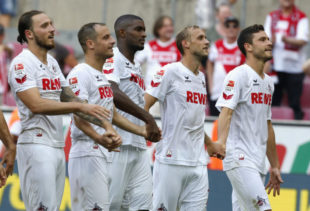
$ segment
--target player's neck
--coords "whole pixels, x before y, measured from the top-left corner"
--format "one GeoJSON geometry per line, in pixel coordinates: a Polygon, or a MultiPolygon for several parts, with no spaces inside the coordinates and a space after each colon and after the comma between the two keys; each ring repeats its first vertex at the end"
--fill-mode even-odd
{"type": "Polygon", "coordinates": [[[30,44],[29,43],[28,48],[43,64],[47,65],[47,54],[48,50],[43,48],[36,45],[32,45],[30,44]]]}
{"type": "Polygon", "coordinates": [[[261,78],[264,78],[264,67],[265,63],[264,61],[255,59],[250,57],[251,58],[246,58],[246,64],[250,66],[261,78]]]}
{"type": "Polygon", "coordinates": [[[117,46],[119,50],[123,55],[126,58],[133,64],[134,64],[134,56],[136,51],[131,49],[126,45],[117,45],[117,46]]]}
{"type": "Polygon", "coordinates": [[[102,72],[103,64],[104,66],[105,59],[99,58],[97,58],[93,55],[91,55],[85,54],[85,63],[92,67],[93,68],[101,72],[102,72]]]}
{"type": "Polygon", "coordinates": [[[181,61],[182,64],[190,70],[196,75],[199,73],[199,69],[200,63],[193,55],[184,55],[181,61]]]}

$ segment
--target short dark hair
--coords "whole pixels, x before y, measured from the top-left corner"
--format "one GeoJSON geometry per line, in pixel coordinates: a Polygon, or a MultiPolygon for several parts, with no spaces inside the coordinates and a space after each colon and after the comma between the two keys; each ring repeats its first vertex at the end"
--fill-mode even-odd
{"type": "Polygon", "coordinates": [[[169,16],[164,15],[164,16],[159,17],[155,22],[153,28],[153,33],[156,38],[159,38],[159,30],[163,27],[164,21],[165,19],[169,19],[173,24],[173,21],[171,17],[169,16]]]}
{"type": "Polygon", "coordinates": [[[239,48],[242,53],[246,56],[246,51],[244,47],[244,44],[247,43],[252,44],[253,38],[253,34],[256,33],[261,32],[259,31],[264,31],[264,29],[263,25],[256,24],[251,26],[250,26],[246,28],[241,31],[237,41],[238,45],[239,48]]]}
{"type": "Polygon", "coordinates": [[[193,26],[188,26],[183,29],[182,31],[177,34],[176,39],[176,44],[178,49],[183,56],[184,54],[184,50],[182,45],[182,41],[185,40],[189,40],[191,37],[190,30],[196,29],[200,29],[200,27],[196,25],[191,25],[193,26]]]}
{"type": "Polygon", "coordinates": [[[119,34],[119,30],[124,29],[126,29],[132,22],[132,21],[136,20],[140,20],[142,21],[144,20],[140,17],[132,14],[125,14],[127,15],[123,15],[119,17],[118,17],[114,24],[114,28],[116,36],[117,38],[119,34]]]}
{"type": "Polygon", "coordinates": [[[95,26],[97,25],[104,26],[107,24],[103,23],[91,22],[92,23],[88,23],[82,26],[78,32],[78,39],[80,44],[82,48],[84,53],[85,53],[87,49],[86,42],[88,40],[96,40],[97,36],[97,31],[96,33],[95,26]]]}
{"type": "Polygon", "coordinates": [[[32,28],[32,17],[36,15],[44,13],[43,11],[33,10],[23,13],[19,19],[18,26],[18,32],[19,34],[17,38],[17,41],[22,44],[25,42],[28,43],[28,41],[25,34],[25,30],[33,29],[32,28]]]}

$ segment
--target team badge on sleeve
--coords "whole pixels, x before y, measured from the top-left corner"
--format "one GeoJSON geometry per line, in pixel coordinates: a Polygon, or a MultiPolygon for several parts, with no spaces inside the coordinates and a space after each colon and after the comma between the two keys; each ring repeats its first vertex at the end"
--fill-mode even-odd
{"type": "Polygon", "coordinates": [[[160,85],[162,78],[163,77],[165,72],[164,70],[161,70],[157,72],[153,77],[153,78],[151,82],[151,86],[154,87],[158,87],[160,85]]]}
{"type": "Polygon", "coordinates": [[[69,79],[69,83],[70,87],[77,97],[79,95],[80,91],[78,85],[78,81],[77,77],[73,77],[69,79]]]}
{"type": "Polygon", "coordinates": [[[24,65],[22,63],[14,65],[15,77],[16,82],[20,84],[22,84],[27,80],[27,76],[24,70],[24,65]]]}
{"type": "Polygon", "coordinates": [[[103,71],[105,74],[109,74],[113,73],[114,69],[114,62],[113,57],[108,59],[107,59],[103,67],[103,71]]]}
{"type": "Polygon", "coordinates": [[[223,97],[225,100],[229,100],[233,97],[233,93],[232,92],[234,88],[235,84],[236,83],[232,80],[229,80],[227,84],[223,93],[223,97]]]}

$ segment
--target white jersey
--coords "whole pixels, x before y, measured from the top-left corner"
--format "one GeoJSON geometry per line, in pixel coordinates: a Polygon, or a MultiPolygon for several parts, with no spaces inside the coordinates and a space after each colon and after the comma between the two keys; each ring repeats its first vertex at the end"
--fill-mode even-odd
{"type": "MultiPolygon", "coordinates": [[[[118,84],[120,90],[124,92],[133,102],[142,108],[144,108],[144,92],[145,88],[144,81],[139,63],[132,64],[117,48],[113,49],[114,54],[113,58],[108,59],[104,65],[103,70],[108,80],[112,81],[118,84]]],[[[130,145],[141,148],[146,149],[146,142],[144,138],[116,127],[117,131],[122,138],[123,142],[123,145],[130,145]]],[[[120,110],[117,110],[120,114],[136,125],[143,125],[144,122],[129,114],[120,110]]]]}
{"type": "MultiPolygon", "coordinates": [[[[70,86],[73,91],[79,98],[83,100],[87,100],[91,104],[96,104],[104,107],[109,110],[113,115],[113,93],[110,84],[104,74],[85,63],[83,63],[76,66],[68,75],[67,80],[70,86]]],[[[70,158],[76,157],[91,156],[103,156],[109,158],[109,153],[107,149],[100,145],[94,142],[91,138],[86,135],[78,128],[76,126],[73,119],[73,123],[71,125],[71,131],[72,145],[70,151],[70,158]]],[[[90,123],[94,129],[99,134],[103,134],[105,131],[105,129],[94,124],[90,123]]],[[[111,123],[112,118],[108,119],[111,123]]]]}
{"type": "Polygon", "coordinates": [[[17,97],[16,93],[24,91],[31,88],[37,88],[42,98],[58,101],[60,101],[60,95],[63,87],[68,85],[55,59],[51,56],[47,54],[47,65],[43,64],[30,50],[24,49],[18,56],[14,58],[11,64],[9,72],[9,81],[19,112],[22,127],[22,131],[18,139],[18,143],[36,143],[45,144],[54,147],[64,147],[62,116],[58,115],[49,115],[33,114],[29,108],[17,97]]]}
{"type": "Polygon", "coordinates": [[[206,91],[206,86],[204,74],[200,72],[197,76],[180,62],[165,65],[154,77],[151,83],[153,88],[148,89],[147,93],[158,99],[161,107],[161,111],[163,139],[156,146],[156,159],[162,163],[179,165],[194,166],[207,164],[207,158],[204,145],[204,139],[205,135],[204,130],[205,111],[207,98],[206,91]]]}
{"type": "Polygon", "coordinates": [[[266,149],[268,134],[267,120],[271,120],[271,109],[272,95],[274,90],[274,86],[271,78],[266,73],[263,80],[251,67],[245,64],[236,68],[228,74],[225,79],[222,93],[215,106],[219,109],[226,107],[234,110],[231,121],[226,147],[226,156],[223,162],[224,171],[229,170],[235,167],[244,166],[254,168],[263,174],[266,173],[265,165],[266,149]]]}

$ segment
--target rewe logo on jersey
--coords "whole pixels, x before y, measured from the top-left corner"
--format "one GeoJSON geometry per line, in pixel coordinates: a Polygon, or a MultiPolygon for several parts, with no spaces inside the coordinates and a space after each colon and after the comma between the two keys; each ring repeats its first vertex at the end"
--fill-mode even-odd
{"type": "Polygon", "coordinates": [[[43,78],[42,81],[42,86],[43,90],[60,90],[61,88],[60,78],[51,79],[47,78],[43,78]]]}
{"type": "Polygon", "coordinates": [[[195,104],[199,104],[206,105],[207,99],[207,95],[205,94],[200,93],[196,92],[187,91],[187,102],[193,103],[195,104]]]}
{"type": "Polygon", "coordinates": [[[105,98],[109,98],[113,97],[113,92],[111,88],[109,87],[99,87],[98,89],[100,94],[100,98],[102,99],[105,98]]]}
{"type": "Polygon", "coordinates": [[[268,94],[260,92],[258,93],[251,93],[251,100],[252,104],[262,104],[271,105],[272,97],[272,95],[270,94],[268,94]]]}
{"type": "Polygon", "coordinates": [[[145,90],[145,88],[144,79],[141,77],[133,73],[131,73],[130,81],[132,81],[136,83],[140,86],[141,89],[145,90]]]}

